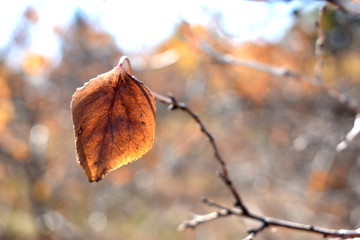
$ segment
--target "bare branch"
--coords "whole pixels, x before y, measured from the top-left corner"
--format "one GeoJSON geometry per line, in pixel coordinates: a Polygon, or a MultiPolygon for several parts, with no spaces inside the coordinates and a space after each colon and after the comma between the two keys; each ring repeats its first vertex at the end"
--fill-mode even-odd
{"type": "MultiPolygon", "coordinates": [[[[234,208],[228,208],[204,198],[203,202],[210,206],[218,208],[220,210],[202,215],[194,215],[192,219],[185,221],[177,227],[179,231],[185,230],[187,228],[194,228],[199,225],[214,220],[232,215],[243,217],[258,221],[262,223],[260,227],[255,229],[249,230],[249,235],[243,239],[247,240],[251,240],[260,232],[269,227],[278,227],[309,232],[311,233],[320,234],[326,237],[351,238],[360,237],[360,231],[356,230],[348,230],[340,229],[340,230],[324,228],[316,226],[289,221],[263,216],[257,215],[249,211],[241,199],[239,194],[234,187],[229,177],[224,160],[220,156],[218,149],[213,137],[206,128],[198,116],[187,107],[185,103],[179,102],[173,97],[167,97],[152,91],[153,96],[162,103],[169,105],[170,110],[180,109],[190,115],[199,125],[202,131],[208,138],[213,148],[216,160],[220,163],[222,171],[221,171],[220,176],[232,194],[236,202],[234,208]]],[[[353,125],[356,130],[349,131],[354,135],[354,133],[358,134],[360,130],[360,114],[358,114],[356,124],[353,125]]]]}
{"type": "Polygon", "coordinates": [[[230,191],[235,201],[234,205],[240,207],[244,213],[248,211],[241,199],[239,194],[234,187],[228,173],[225,162],[221,156],[213,136],[210,133],[197,115],[187,107],[185,103],[179,102],[173,97],[167,97],[152,91],[152,95],[161,102],[170,106],[170,110],[174,110],[179,109],[185,112],[193,118],[195,122],[199,125],[201,130],[208,138],[213,149],[216,160],[218,161],[221,167],[221,171],[220,176],[223,181],[230,191]]]}
{"type": "Polygon", "coordinates": [[[194,215],[193,214],[192,219],[184,221],[184,222],[177,227],[178,231],[182,231],[186,229],[187,228],[194,228],[199,225],[203,223],[209,222],[222,217],[225,217],[232,214],[232,213],[227,211],[226,209],[221,209],[223,210],[216,211],[203,215],[194,215]]]}
{"type": "Polygon", "coordinates": [[[309,232],[322,235],[324,237],[336,237],[344,239],[347,238],[353,238],[360,237],[360,230],[334,229],[324,228],[312,225],[283,220],[255,214],[249,211],[248,212],[244,212],[240,209],[236,207],[231,208],[227,208],[219,204],[207,200],[206,203],[211,206],[219,208],[221,210],[204,215],[197,215],[194,219],[186,221],[178,227],[179,230],[183,230],[186,228],[193,228],[202,223],[215,220],[224,217],[228,216],[233,215],[250,219],[261,222],[261,226],[255,229],[249,230],[249,235],[244,239],[253,239],[255,235],[259,233],[265,229],[271,227],[278,227],[309,232]]]}
{"type": "MultiPolygon", "coordinates": [[[[260,227],[255,229],[249,230],[249,235],[243,239],[247,240],[251,240],[260,232],[269,227],[279,227],[296,230],[304,231],[317,234],[321,234],[325,237],[351,238],[360,237],[360,231],[356,230],[346,230],[342,229],[338,230],[318,227],[316,226],[289,221],[263,216],[257,215],[249,211],[242,201],[239,194],[234,187],[229,177],[224,160],[220,156],[218,149],[213,137],[206,128],[198,116],[187,107],[185,103],[179,102],[173,97],[167,97],[152,91],[153,96],[161,102],[165,104],[168,104],[171,110],[179,109],[190,115],[199,125],[202,131],[208,138],[213,148],[216,159],[220,164],[222,171],[220,174],[221,178],[232,194],[236,201],[234,208],[228,208],[204,198],[203,202],[210,206],[218,208],[220,210],[202,215],[194,215],[192,219],[185,221],[177,227],[179,231],[185,230],[187,228],[194,228],[199,225],[214,220],[232,215],[243,217],[258,221],[262,223],[260,227]]],[[[353,125],[356,130],[349,131],[358,134],[360,131],[360,114],[358,114],[356,124],[353,125]]]]}
{"type": "Polygon", "coordinates": [[[230,55],[220,53],[216,51],[209,45],[205,43],[200,43],[200,49],[216,59],[219,63],[224,64],[229,64],[246,67],[264,72],[268,73],[273,76],[280,77],[292,77],[297,78],[298,74],[288,69],[260,63],[255,61],[249,60],[237,59],[230,55]]]}
{"type": "Polygon", "coordinates": [[[237,59],[230,55],[221,53],[212,48],[210,45],[204,43],[200,44],[200,49],[208,54],[221,64],[229,64],[237,66],[241,66],[246,67],[264,72],[269,74],[275,77],[288,77],[298,81],[305,81],[316,87],[321,90],[328,94],[328,96],[334,99],[342,104],[352,111],[356,114],[360,112],[360,107],[343,94],[335,90],[329,88],[324,84],[319,82],[314,78],[310,76],[303,74],[297,73],[290,69],[265,64],[254,61],[249,60],[237,59]]]}

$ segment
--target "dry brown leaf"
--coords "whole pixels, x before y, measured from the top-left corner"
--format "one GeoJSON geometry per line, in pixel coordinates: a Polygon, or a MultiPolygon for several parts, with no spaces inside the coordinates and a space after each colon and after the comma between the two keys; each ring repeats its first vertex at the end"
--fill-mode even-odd
{"type": "Polygon", "coordinates": [[[155,130],[155,111],[156,113],[155,101],[148,88],[141,82],[126,72],[120,63],[119,65],[112,70],[97,77],[92,79],[82,87],[77,89],[72,99],[71,106],[74,128],[77,156],[78,161],[83,168],[90,182],[101,180],[105,174],[123,165],[125,165],[137,159],[147,152],[153,145],[155,130]]]}

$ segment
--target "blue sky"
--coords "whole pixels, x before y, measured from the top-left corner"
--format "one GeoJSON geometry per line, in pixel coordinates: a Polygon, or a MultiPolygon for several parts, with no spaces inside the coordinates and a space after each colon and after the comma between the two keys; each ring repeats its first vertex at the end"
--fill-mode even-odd
{"type": "Polygon", "coordinates": [[[293,21],[292,11],[298,7],[306,5],[308,1],[293,1],[289,3],[273,0],[271,4],[257,1],[205,0],[178,1],[156,0],[149,1],[145,0],[65,0],[61,1],[41,0],[18,0],[7,2],[5,10],[1,16],[0,26],[1,30],[0,37],[0,48],[5,47],[26,6],[32,6],[37,10],[40,18],[38,24],[32,29],[30,50],[50,57],[57,56],[59,49],[58,39],[53,31],[54,26],[65,26],[72,21],[74,12],[79,8],[88,15],[97,26],[104,29],[114,36],[119,47],[127,54],[141,52],[159,44],[173,33],[175,27],[183,19],[191,23],[199,23],[205,25],[209,25],[211,13],[218,13],[222,15],[222,24],[225,30],[230,34],[237,36],[236,40],[243,41],[261,39],[271,41],[276,41],[281,38],[292,25],[293,21]]]}

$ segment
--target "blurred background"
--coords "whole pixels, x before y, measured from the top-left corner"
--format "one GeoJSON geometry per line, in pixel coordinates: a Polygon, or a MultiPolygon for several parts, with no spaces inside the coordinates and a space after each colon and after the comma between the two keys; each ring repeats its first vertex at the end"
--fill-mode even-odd
{"type": "MultiPolygon", "coordinates": [[[[355,114],[352,109],[329,96],[327,92],[301,78],[280,78],[249,68],[220,64],[199,48],[199,41],[207,43],[218,51],[240,58],[289,69],[313,77],[318,60],[314,52],[317,35],[315,23],[319,18],[319,10],[324,1],[206,1],[194,0],[189,4],[166,1],[41,1],[8,1],[1,16],[0,51],[0,239],[240,239],[246,236],[246,230],[257,225],[240,218],[230,217],[204,224],[193,230],[176,231],[177,226],[189,217],[191,213],[204,214],[214,210],[201,204],[201,198],[206,197],[228,206],[232,205],[233,199],[216,174],[218,166],[208,141],[193,120],[181,111],[167,111],[167,106],[157,102],[157,127],[154,147],[141,159],[109,174],[99,183],[89,183],[83,171],[76,161],[72,123],[69,106],[74,90],[90,79],[113,68],[123,54],[129,56],[136,76],[152,90],[165,95],[170,93],[198,114],[214,137],[230,171],[230,177],[250,210],[268,216],[331,228],[357,228],[360,220],[360,170],[360,145],[357,138],[343,152],[336,152],[336,146],[353,126],[355,114]]],[[[322,54],[324,59],[323,78],[325,86],[340,92],[355,105],[360,103],[360,16],[329,5],[321,23],[325,38],[322,54]]],[[[281,229],[273,229],[261,233],[256,239],[318,239],[322,236],[281,229]]]]}

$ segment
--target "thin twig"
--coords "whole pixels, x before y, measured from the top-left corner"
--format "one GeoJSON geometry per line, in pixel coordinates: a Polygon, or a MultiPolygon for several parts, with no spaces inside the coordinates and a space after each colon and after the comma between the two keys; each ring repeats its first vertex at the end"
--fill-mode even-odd
{"type": "Polygon", "coordinates": [[[179,225],[177,229],[178,231],[182,231],[186,229],[187,228],[194,228],[203,223],[205,223],[219,218],[228,216],[232,214],[233,213],[229,212],[225,209],[217,211],[202,215],[194,215],[193,214],[192,219],[184,221],[183,223],[179,225]]]}
{"type": "Polygon", "coordinates": [[[325,237],[351,238],[360,237],[360,231],[354,230],[348,230],[340,229],[340,230],[324,228],[316,226],[278,219],[265,216],[261,216],[250,212],[242,201],[238,192],[237,192],[229,178],[225,163],[221,157],[213,137],[205,127],[197,115],[188,108],[185,103],[179,102],[173,97],[167,97],[152,91],[153,96],[162,103],[169,105],[171,110],[179,109],[190,115],[199,125],[202,131],[208,138],[213,148],[215,156],[222,168],[221,178],[229,189],[236,200],[235,208],[228,208],[204,198],[203,202],[210,206],[221,209],[204,215],[194,215],[192,219],[185,221],[177,227],[179,231],[185,230],[187,228],[194,228],[201,224],[231,215],[234,215],[247,218],[261,222],[263,224],[258,228],[249,230],[249,235],[243,239],[249,240],[253,239],[260,232],[269,227],[278,227],[309,232],[322,235],[325,237]]]}
{"type": "Polygon", "coordinates": [[[249,235],[244,239],[252,239],[257,234],[269,227],[278,227],[309,232],[311,233],[323,235],[323,237],[336,237],[344,239],[347,238],[353,238],[360,237],[360,230],[334,229],[324,228],[312,225],[283,220],[255,214],[249,211],[248,212],[244,212],[240,209],[236,207],[232,208],[227,208],[219,204],[213,202],[209,200],[204,202],[213,207],[216,207],[220,209],[209,214],[203,215],[196,215],[193,219],[186,221],[179,226],[180,231],[186,228],[193,228],[200,224],[218,219],[226,216],[233,215],[243,217],[261,222],[260,227],[253,229],[249,230],[249,235]]]}
{"type": "Polygon", "coordinates": [[[269,74],[275,77],[287,77],[299,81],[304,81],[304,80],[314,86],[328,94],[328,96],[334,99],[339,102],[345,106],[350,110],[356,114],[360,112],[360,107],[357,105],[349,98],[343,94],[333,89],[328,88],[324,83],[318,83],[316,79],[312,77],[305,74],[301,74],[289,69],[261,63],[254,61],[248,60],[238,59],[230,55],[221,53],[212,48],[210,45],[203,43],[200,45],[200,49],[212,57],[217,61],[222,64],[228,64],[245,67],[261,71],[269,74]]]}
{"type": "Polygon", "coordinates": [[[185,103],[179,102],[173,97],[167,97],[152,91],[152,95],[161,102],[169,105],[171,110],[179,109],[187,113],[199,125],[201,130],[208,138],[213,149],[216,160],[218,161],[221,167],[221,171],[220,176],[223,181],[230,191],[235,200],[235,205],[242,209],[242,211],[246,212],[248,211],[241,199],[239,194],[234,187],[229,177],[228,171],[226,167],[226,164],[220,154],[214,138],[207,129],[200,119],[194,112],[189,109],[185,103]]]}
{"type": "Polygon", "coordinates": [[[222,64],[228,64],[246,67],[264,72],[265,72],[273,76],[280,77],[289,77],[298,78],[299,76],[297,73],[291,70],[284,68],[265,64],[250,60],[238,59],[230,55],[220,53],[214,49],[209,45],[203,42],[200,45],[201,50],[213,57],[218,62],[222,64]]]}

